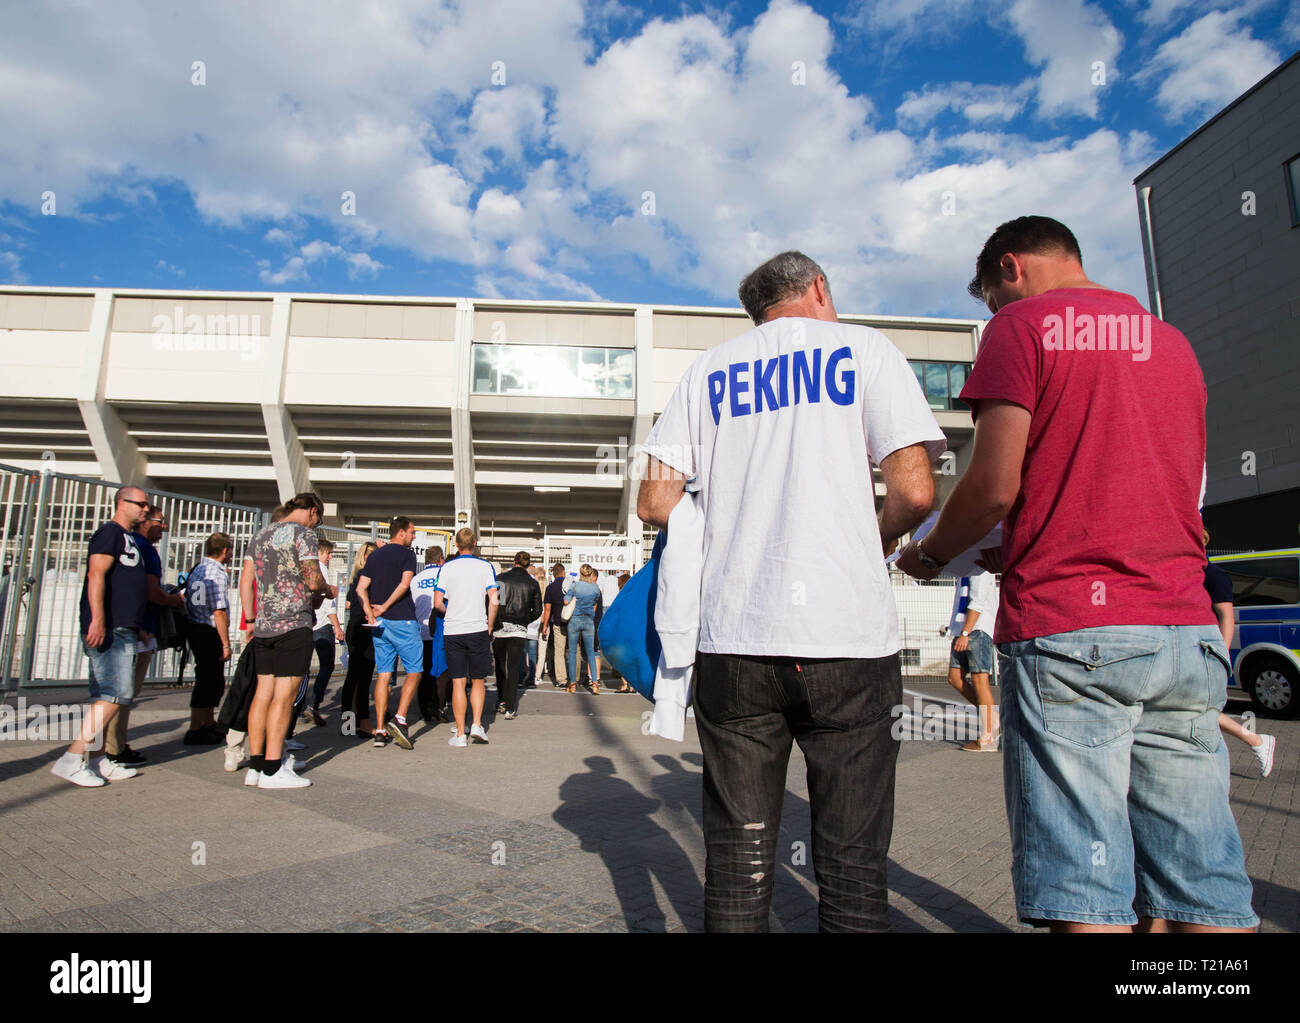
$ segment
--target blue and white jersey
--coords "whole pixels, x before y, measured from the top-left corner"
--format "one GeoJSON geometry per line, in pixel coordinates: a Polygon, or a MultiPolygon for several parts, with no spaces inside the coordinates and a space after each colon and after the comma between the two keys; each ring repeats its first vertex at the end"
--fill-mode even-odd
{"type": "Polygon", "coordinates": [[[416,611],[416,621],[420,624],[422,639],[427,640],[431,639],[430,625],[431,617],[434,613],[433,595],[437,587],[441,565],[431,565],[426,567],[413,578],[410,588],[416,611]]]}

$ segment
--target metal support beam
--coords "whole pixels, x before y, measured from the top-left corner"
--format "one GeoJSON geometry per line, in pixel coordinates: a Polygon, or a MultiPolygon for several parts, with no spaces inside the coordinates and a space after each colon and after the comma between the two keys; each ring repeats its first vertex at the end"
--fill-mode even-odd
{"type": "Polygon", "coordinates": [[[469,527],[479,533],[479,516],[476,495],[472,429],[469,406],[470,382],[473,369],[472,358],[474,308],[470,299],[462,298],[457,300],[455,327],[457,358],[457,376],[451,416],[454,490],[456,508],[469,510],[470,516],[469,527]]]}
{"type": "Polygon", "coordinates": [[[274,296],[269,342],[267,346],[261,406],[280,500],[285,502],[299,493],[311,490],[310,467],[291,417],[283,401],[287,359],[291,301],[287,294],[274,296]]]}
{"type": "Polygon", "coordinates": [[[129,433],[128,428],[115,409],[110,406],[105,397],[109,352],[109,337],[113,315],[114,294],[107,290],[96,290],[94,297],[86,347],[86,359],[78,389],[77,402],[99,466],[99,476],[108,481],[145,487],[149,485],[147,474],[148,462],[129,433]]]}

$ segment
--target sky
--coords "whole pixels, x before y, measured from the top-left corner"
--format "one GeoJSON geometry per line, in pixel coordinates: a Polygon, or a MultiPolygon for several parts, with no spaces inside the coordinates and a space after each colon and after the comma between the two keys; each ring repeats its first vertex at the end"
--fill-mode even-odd
{"type": "Polygon", "coordinates": [[[605,0],[325,0],[203,4],[88,2],[6,3],[0,69],[0,282],[52,286],[310,292],[736,306],[739,278],[771,255],[796,247],[824,266],[840,313],[986,317],[964,290],[981,244],[1000,222],[1029,212],[1056,217],[1076,231],[1091,279],[1147,299],[1132,178],[1300,48],[1300,0],[815,0],[699,4],[605,0]]]}

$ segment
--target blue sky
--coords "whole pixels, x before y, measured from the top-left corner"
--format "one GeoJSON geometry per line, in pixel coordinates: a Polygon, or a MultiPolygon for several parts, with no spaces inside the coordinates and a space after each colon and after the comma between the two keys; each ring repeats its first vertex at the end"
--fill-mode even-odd
{"type": "Polygon", "coordinates": [[[1131,178],[1300,47],[1300,0],[1112,0],[923,0],[627,5],[597,0],[481,0],[459,4],[397,1],[361,9],[352,2],[192,5],[35,3],[6,15],[0,69],[0,283],[734,304],[737,279],[769,254],[800,247],[826,266],[841,312],[982,316],[963,290],[979,247],[998,222],[1028,211],[1056,216],[1076,229],[1092,277],[1146,298],[1131,178]]]}

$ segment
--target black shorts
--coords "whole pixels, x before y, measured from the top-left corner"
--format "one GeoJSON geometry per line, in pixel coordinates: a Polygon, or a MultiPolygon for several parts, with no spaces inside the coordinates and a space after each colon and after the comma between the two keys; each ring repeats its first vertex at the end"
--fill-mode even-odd
{"type": "Polygon", "coordinates": [[[448,672],[452,678],[485,678],[493,672],[493,660],[489,635],[486,630],[478,633],[444,636],[444,645],[448,672]]]}
{"type": "Polygon", "coordinates": [[[273,637],[254,637],[253,642],[256,674],[260,676],[271,675],[278,677],[291,677],[300,678],[309,672],[313,651],[313,638],[311,627],[301,627],[273,637]]]}

